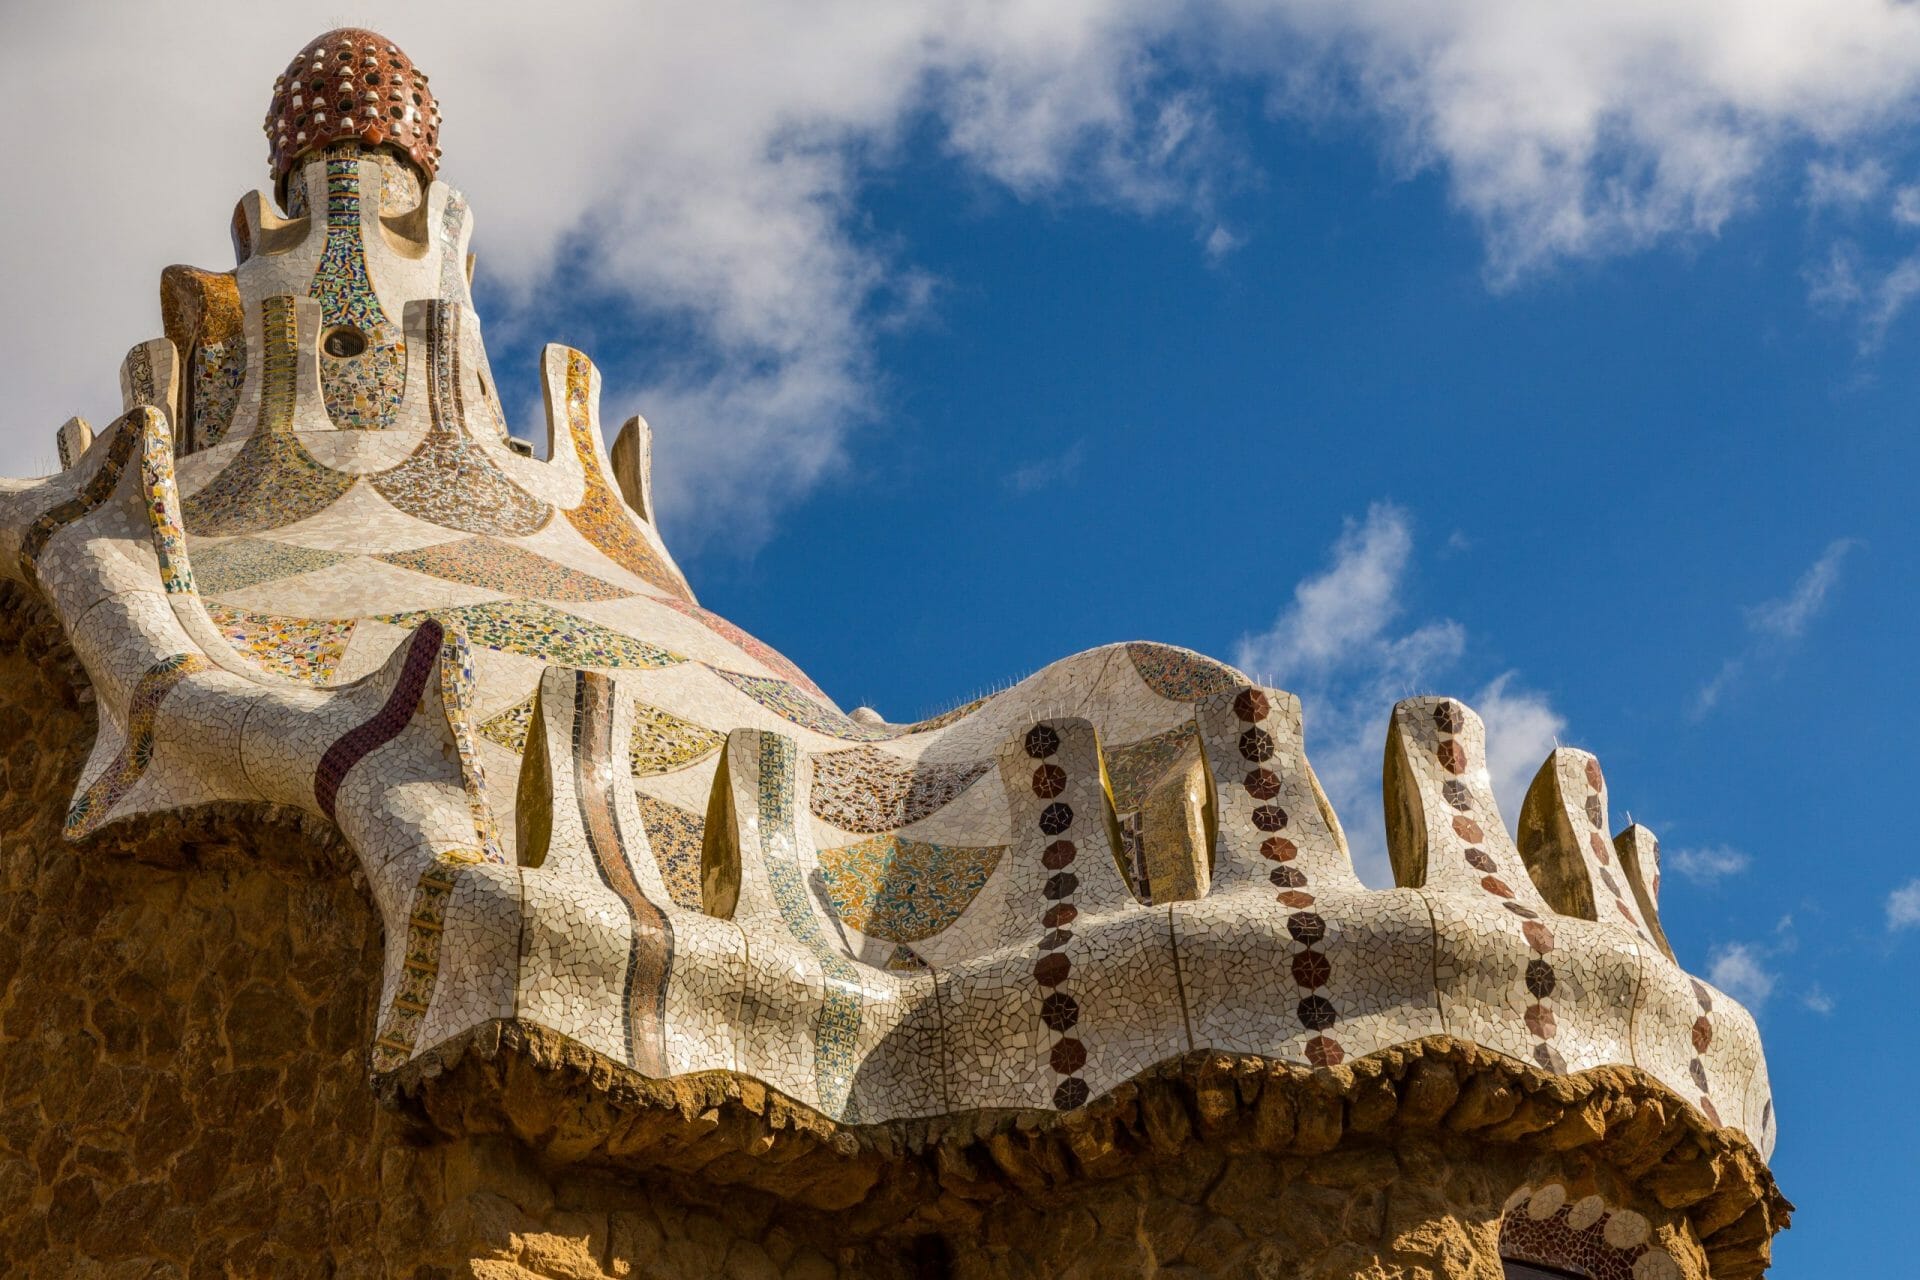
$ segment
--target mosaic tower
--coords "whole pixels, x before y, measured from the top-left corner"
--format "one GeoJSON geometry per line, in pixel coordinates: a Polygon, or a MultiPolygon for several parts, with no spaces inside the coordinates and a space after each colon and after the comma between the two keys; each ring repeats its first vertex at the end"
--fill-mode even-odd
{"type": "Polygon", "coordinates": [[[347,28],[313,40],[275,83],[267,125],[272,185],[236,208],[233,269],[162,274],[162,330],[121,366],[124,415],[97,435],[78,418],[59,429],[59,475],[0,483],[0,733],[10,949],[0,952],[0,1232],[37,1275],[115,1257],[210,1273],[526,1276],[1569,1275],[1647,1280],[1759,1275],[1789,1210],[1766,1169],[1776,1127],[1756,1025],[1739,1003],[1678,967],[1659,916],[1659,843],[1641,826],[1612,830],[1608,781],[1592,755],[1561,748],[1541,766],[1511,835],[1491,792],[1480,718],[1449,697],[1402,701],[1385,742],[1384,798],[1395,888],[1367,889],[1304,752],[1300,701],[1192,651],[1136,641],[1064,658],[1010,689],[914,725],[841,709],[780,652],[701,607],[654,526],[649,426],[636,416],[605,444],[598,373],[580,351],[545,349],[546,456],[509,435],[472,302],[469,204],[439,177],[439,112],[425,75],[381,35],[347,28]]]}

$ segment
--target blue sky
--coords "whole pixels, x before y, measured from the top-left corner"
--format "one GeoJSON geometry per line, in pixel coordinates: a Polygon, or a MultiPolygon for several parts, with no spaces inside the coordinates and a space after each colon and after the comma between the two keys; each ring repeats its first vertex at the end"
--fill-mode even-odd
{"type": "MultiPolygon", "coordinates": [[[[1509,805],[1556,739],[1599,754],[1616,808],[1655,829],[1668,855],[1663,916],[1682,961],[1745,998],[1762,1023],[1781,1120],[1775,1171],[1801,1212],[1776,1251],[1782,1278],[1911,1269],[1897,1219],[1916,1189],[1920,1118],[1881,1092],[1920,1042],[1910,970],[1920,955],[1920,871],[1905,851],[1904,705],[1917,694],[1912,660],[1920,322],[1920,12],[1881,0],[1517,4],[1502,0],[1252,0],[639,4],[554,5],[586,40],[529,41],[516,5],[419,3],[329,14],[384,29],[432,73],[447,117],[445,177],[472,195],[492,361],[523,434],[535,434],[539,343],[581,345],[606,372],[608,425],[643,411],[655,427],[665,528],[705,603],[785,650],[841,701],[903,720],[929,714],[1091,644],[1151,637],[1238,660],[1305,698],[1309,749],[1379,883],[1378,761],[1390,702],[1414,691],[1454,693],[1485,712],[1509,805]]],[[[273,75],[317,29],[308,16],[219,3],[112,10],[81,2],[0,13],[0,104],[37,126],[0,139],[7,170],[36,176],[0,192],[0,264],[19,304],[0,317],[12,417],[0,427],[0,472],[49,470],[52,430],[69,412],[111,418],[118,353],[158,331],[153,282],[168,261],[224,266],[228,202],[264,177],[258,122],[273,75]],[[182,163],[180,120],[200,150],[182,163]]]]}
{"type": "MultiPolygon", "coordinates": [[[[1657,830],[1667,855],[1664,916],[1683,963],[1740,994],[1761,1019],[1782,1118],[1776,1173],[1800,1209],[1774,1275],[1836,1275],[1906,1264],[1907,1245],[1871,1227],[1912,1194],[1920,1121],[1905,1108],[1860,1105],[1861,1087],[1918,1048],[1910,971],[1920,951],[1920,893],[1895,922],[1889,897],[1918,874],[1899,846],[1909,793],[1900,707],[1919,692],[1908,651],[1920,608],[1911,587],[1916,538],[1910,479],[1920,469],[1913,322],[1895,322],[1874,351],[1859,317],[1809,302],[1809,278],[1836,233],[1785,159],[1770,191],[1716,235],[1548,270],[1490,289],[1485,246],[1434,174],[1396,181],[1363,134],[1253,121],[1244,142],[1269,183],[1233,207],[1244,243],[1215,260],[1180,217],[1007,197],[931,153],[872,174],[848,218],[932,278],[930,302],[877,340],[872,375],[883,410],[852,436],[844,470],[786,509],[765,541],[748,552],[709,539],[688,560],[704,602],[785,649],[845,705],[869,703],[896,720],[929,714],[1087,645],[1149,637],[1254,661],[1305,696],[1310,753],[1346,769],[1342,815],[1378,847],[1378,760],[1390,701],[1413,692],[1454,692],[1487,709],[1486,687],[1505,676],[1517,793],[1557,737],[1601,756],[1617,808],[1657,830]],[[1294,593],[1312,581],[1338,586],[1358,617],[1306,619],[1294,593]],[[1345,640],[1330,658],[1299,632],[1314,625],[1345,640]]],[[[625,346],[603,311],[580,316],[558,306],[546,331],[588,332],[615,382],[677,352],[671,330],[625,346]]],[[[530,397],[529,346],[510,358],[530,397]]],[[[1851,228],[1864,254],[1895,244],[1851,228]]],[[[654,417],[665,456],[677,424],[654,417]]]]}

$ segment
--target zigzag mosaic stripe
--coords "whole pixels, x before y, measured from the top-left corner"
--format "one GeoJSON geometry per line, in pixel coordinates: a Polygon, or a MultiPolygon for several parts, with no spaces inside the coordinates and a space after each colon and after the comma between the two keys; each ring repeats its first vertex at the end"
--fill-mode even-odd
{"type": "Polygon", "coordinates": [[[110,430],[114,433],[101,464],[83,484],[75,495],[44,512],[30,523],[22,539],[19,560],[23,576],[30,581],[37,581],[35,564],[51,538],[63,528],[91,513],[108,499],[119,482],[140,435],[133,413],[122,417],[110,430]]]}
{"type": "Polygon", "coordinates": [[[125,739],[118,753],[97,778],[74,800],[65,819],[64,832],[70,840],[90,835],[108,822],[114,809],[146,772],[155,751],[155,724],[159,707],[182,681],[194,673],[213,669],[211,663],[200,654],[180,653],[157,661],[139,678],[128,706],[125,739]]]}
{"type": "Polygon", "coordinates": [[[401,976],[375,1039],[370,1065],[377,1072],[392,1071],[405,1063],[412,1055],[420,1027],[430,1006],[440,966],[446,907],[463,868],[487,861],[487,856],[479,850],[457,848],[436,852],[417,882],[407,928],[401,976]]]}
{"type": "Polygon", "coordinates": [[[351,769],[372,752],[399,736],[416,711],[445,634],[439,622],[427,619],[411,637],[398,679],[384,704],[374,716],[336,740],[324,754],[316,770],[314,789],[316,802],[328,819],[336,818],[336,801],[340,786],[351,769]]]}

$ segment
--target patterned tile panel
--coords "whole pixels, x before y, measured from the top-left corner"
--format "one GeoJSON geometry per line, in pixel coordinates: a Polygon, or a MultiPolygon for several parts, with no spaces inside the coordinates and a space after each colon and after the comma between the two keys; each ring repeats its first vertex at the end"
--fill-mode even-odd
{"type": "Polygon", "coordinates": [[[432,617],[463,627],[472,642],[502,652],[516,653],[567,666],[610,668],[657,668],[684,662],[682,656],[611,630],[599,624],[533,602],[503,601],[442,610],[421,610],[379,616],[378,620],[409,629],[432,617]]]}
{"type": "Polygon", "coordinates": [[[353,354],[337,354],[324,337],[320,345],[320,386],[327,411],[336,428],[391,429],[405,395],[408,351],[398,326],[388,319],[368,276],[360,208],[360,164],[357,155],[343,154],[326,160],[328,196],[325,245],[308,294],[321,302],[323,324],[330,330],[344,327],[358,332],[365,349],[353,354]]]}
{"type": "Polygon", "coordinates": [[[636,792],[637,806],[648,840],[673,904],[685,910],[698,911],[703,909],[701,873],[705,819],[703,814],[636,792]]]}
{"type": "Polygon", "coordinates": [[[950,926],[975,898],[1005,851],[1005,846],[969,848],[919,842],[884,833],[853,845],[819,850],[820,868],[837,917],[867,936],[894,942],[916,942],[950,926]]]}
{"type": "Polygon", "coordinates": [[[1158,643],[1136,642],[1125,645],[1128,657],[1141,680],[1159,696],[1177,702],[1191,702],[1247,684],[1247,679],[1232,668],[1186,649],[1158,643]]]}
{"type": "Polygon", "coordinates": [[[273,673],[316,685],[327,683],[338,668],[353,634],[357,620],[330,620],[259,614],[209,601],[205,605],[210,620],[235,650],[248,656],[273,673]]]}
{"type": "Polygon", "coordinates": [[[1563,1184],[1549,1183],[1537,1190],[1524,1186],[1510,1195],[1501,1224],[1498,1248],[1503,1259],[1536,1264],[1593,1280],[1680,1280],[1684,1273],[1671,1255],[1654,1242],[1652,1226],[1646,1217],[1636,1211],[1611,1209],[1598,1194],[1572,1200],[1563,1184]]]}
{"type": "Polygon", "coordinates": [[[908,761],[870,746],[815,755],[810,807],[813,815],[842,829],[867,834],[890,831],[923,820],[943,808],[993,768],[991,760],[962,763],[933,763],[908,761]]]}
{"type": "Polygon", "coordinates": [[[202,591],[213,596],[237,591],[331,566],[351,558],[344,553],[243,536],[195,550],[193,566],[202,591]]]}
{"type": "Polygon", "coordinates": [[[454,582],[491,589],[507,595],[555,601],[592,601],[631,597],[631,591],[566,566],[518,546],[481,535],[420,548],[386,553],[377,557],[391,564],[454,582]]]}
{"type": "Polygon", "coordinates": [[[712,755],[725,744],[725,735],[646,704],[636,704],[629,753],[632,776],[639,778],[677,771],[712,755]]]}
{"type": "Polygon", "coordinates": [[[294,299],[276,295],[263,303],[264,348],[260,421],[220,473],[183,502],[185,528],[193,535],[214,536],[259,532],[279,528],[313,516],[337,500],[354,484],[354,478],[323,466],[299,442],[294,430],[298,349],[294,299]]]}
{"type": "Polygon", "coordinates": [[[467,430],[460,366],[461,309],[452,303],[430,303],[427,317],[429,430],[418,448],[404,463],[371,479],[372,486],[395,507],[422,520],[461,532],[523,537],[541,529],[552,516],[552,507],[523,490],[492,460],[467,430]]]}

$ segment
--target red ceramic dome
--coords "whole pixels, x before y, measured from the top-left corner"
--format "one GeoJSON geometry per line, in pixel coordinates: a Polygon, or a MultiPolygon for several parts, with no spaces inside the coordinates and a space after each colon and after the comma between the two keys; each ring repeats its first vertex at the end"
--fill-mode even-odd
{"type": "Polygon", "coordinates": [[[374,31],[343,27],[321,35],[304,47],[277,81],[265,127],[270,146],[270,164],[277,193],[284,194],[285,179],[303,157],[336,142],[354,140],[366,146],[386,146],[408,157],[430,181],[436,173],[440,150],[437,143],[440,114],[423,72],[395,45],[374,31]]]}

